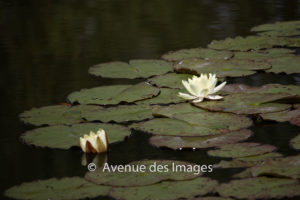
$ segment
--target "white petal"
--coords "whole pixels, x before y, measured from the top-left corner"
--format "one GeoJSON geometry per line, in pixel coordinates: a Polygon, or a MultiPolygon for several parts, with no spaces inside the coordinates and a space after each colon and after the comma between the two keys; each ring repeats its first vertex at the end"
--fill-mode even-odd
{"type": "Polygon", "coordinates": [[[80,145],[80,146],[83,152],[86,152],[86,139],[85,139],[82,137],[80,137],[80,143],[79,141],[80,145]]]}
{"type": "Polygon", "coordinates": [[[197,97],[184,93],[179,92],[178,95],[183,98],[189,100],[191,100],[197,98],[197,97]]]}
{"type": "Polygon", "coordinates": [[[223,89],[223,88],[226,84],[226,82],[223,82],[223,83],[219,85],[215,88],[214,89],[213,93],[216,93],[222,89],[223,89]]]}
{"type": "Polygon", "coordinates": [[[200,97],[196,98],[198,99],[193,100],[193,103],[197,103],[202,102],[204,98],[200,97]]]}
{"type": "Polygon", "coordinates": [[[196,94],[191,88],[189,83],[187,81],[183,80],[182,81],[182,82],[187,91],[191,94],[194,95],[196,94]]]}
{"type": "Polygon", "coordinates": [[[223,99],[223,97],[218,95],[209,95],[205,98],[212,100],[216,100],[223,99]]]}

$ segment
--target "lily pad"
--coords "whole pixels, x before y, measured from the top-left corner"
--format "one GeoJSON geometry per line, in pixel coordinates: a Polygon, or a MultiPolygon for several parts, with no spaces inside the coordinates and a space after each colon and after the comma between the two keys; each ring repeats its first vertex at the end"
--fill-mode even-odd
{"type": "Polygon", "coordinates": [[[215,59],[228,59],[232,57],[233,55],[233,53],[229,51],[219,51],[211,49],[199,48],[194,48],[190,49],[180,49],[182,50],[168,52],[168,53],[163,55],[162,58],[168,61],[180,61],[184,59],[195,58],[199,58],[208,60],[215,59]]]}
{"type": "Polygon", "coordinates": [[[161,88],[161,87],[166,88],[184,89],[184,87],[182,83],[182,80],[187,80],[187,79],[192,77],[192,75],[190,74],[182,74],[172,73],[168,73],[168,74],[157,76],[150,79],[148,81],[152,84],[161,88]]]}
{"type": "Polygon", "coordinates": [[[265,71],[268,71],[266,72],[281,73],[291,74],[296,73],[300,73],[300,69],[299,65],[300,61],[300,57],[298,56],[287,56],[289,57],[284,57],[274,58],[268,61],[272,64],[272,68],[265,71]]]}
{"type": "Polygon", "coordinates": [[[127,78],[131,79],[138,78],[144,78],[151,77],[151,76],[164,74],[168,72],[172,71],[172,64],[162,60],[131,60],[130,59],[129,64],[124,62],[113,62],[98,64],[93,66],[89,69],[89,73],[93,75],[109,78],[127,78]]]}
{"type": "Polygon", "coordinates": [[[211,197],[206,196],[207,197],[197,197],[187,199],[189,200],[234,200],[230,198],[216,197],[213,196],[211,197]]]}
{"type": "Polygon", "coordinates": [[[300,148],[300,135],[299,135],[295,137],[291,140],[291,142],[290,143],[293,148],[299,150],[300,148]]]}
{"type": "Polygon", "coordinates": [[[104,108],[99,108],[96,110],[84,113],[82,117],[88,121],[92,121],[111,122],[109,121],[118,122],[139,121],[153,118],[152,114],[152,110],[151,106],[145,105],[118,105],[120,106],[104,108]]]}
{"type": "Polygon", "coordinates": [[[235,38],[227,38],[224,40],[217,41],[215,40],[211,42],[208,46],[210,48],[218,50],[226,50],[243,51],[254,50],[267,49],[271,48],[275,46],[288,47],[299,47],[300,45],[300,38],[288,38],[280,37],[258,36],[253,36],[241,37],[239,36],[235,38]]]}
{"type": "Polygon", "coordinates": [[[192,170],[195,164],[181,161],[163,160],[145,160],[143,161],[136,161],[128,164],[126,168],[136,170],[129,172],[113,172],[108,170],[104,167],[100,168],[93,172],[89,172],[85,175],[85,179],[91,182],[102,185],[115,186],[123,186],[127,187],[138,186],[142,186],[149,185],[163,181],[170,180],[174,180],[178,181],[187,180],[193,179],[201,175],[201,173],[196,173],[192,170]],[[176,172],[173,168],[175,166],[179,166],[183,169],[190,169],[190,171],[181,171],[176,172]],[[161,168],[157,172],[152,170],[157,170],[159,165],[161,168]],[[139,170],[143,165],[144,167],[144,171],[139,170]]]}
{"type": "Polygon", "coordinates": [[[244,129],[242,130],[236,131],[217,135],[215,136],[192,137],[188,137],[160,136],[152,136],[150,139],[150,143],[155,146],[160,147],[167,147],[172,149],[187,148],[203,148],[218,147],[226,144],[230,144],[240,142],[240,141],[248,139],[252,134],[253,133],[249,130],[244,129]]]}
{"type": "Polygon", "coordinates": [[[233,131],[248,127],[252,125],[252,120],[246,117],[227,113],[216,113],[206,112],[204,113],[195,113],[177,114],[173,116],[176,119],[160,118],[156,118],[148,121],[135,124],[131,125],[131,128],[151,133],[157,135],[182,136],[203,136],[219,134],[233,131]]]}
{"type": "Polygon", "coordinates": [[[242,59],[220,60],[221,59],[217,60],[208,61],[210,60],[192,59],[186,59],[175,65],[174,66],[175,71],[182,73],[200,74],[203,73],[213,73],[217,75],[217,77],[238,77],[250,75],[256,73],[257,70],[263,70],[270,69],[271,65],[267,62],[251,60],[242,59]]]}
{"type": "Polygon", "coordinates": [[[181,104],[176,104],[165,106],[157,106],[159,105],[153,106],[152,111],[153,116],[158,117],[167,117],[171,118],[176,114],[180,114],[196,112],[203,113],[207,113],[207,111],[200,108],[196,107],[189,103],[179,103],[181,104]]]}
{"type": "Polygon", "coordinates": [[[267,160],[275,158],[281,157],[283,156],[279,153],[273,152],[264,154],[260,155],[257,155],[246,157],[237,158],[230,161],[226,161],[224,160],[220,161],[220,163],[214,165],[214,168],[235,168],[248,167],[252,167],[256,165],[260,164],[266,161],[267,160]]]}
{"type": "Polygon", "coordinates": [[[252,28],[251,31],[256,32],[258,32],[259,35],[276,36],[295,36],[300,35],[300,21],[298,20],[299,21],[294,21],[278,22],[270,24],[263,24],[252,28]]]}
{"type": "Polygon", "coordinates": [[[59,125],[39,128],[28,131],[21,136],[21,137],[27,144],[31,144],[36,146],[45,147],[65,149],[68,149],[73,146],[79,146],[79,138],[85,134],[89,134],[90,130],[95,132],[101,128],[105,130],[107,135],[108,140],[109,144],[120,141],[123,141],[125,137],[131,134],[130,130],[126,127],[119,125],[114,124],[92,123],[83,123],[81,124],[76,124],[69,126],[59,125]]]}
{"type": "Polygon", "coordinates": [[[297,110],[289,110],[278,112],[262,114],[260,116],[265,120],[269,120],[273,121],[282,122],[290,121],[294,119],[299,118],[300,120],[300,109],[295,109],[297,110]]]}
{"type": "Polygon", "coordinates": [[[291,197],[300,195],[299,184],[297,180],[286,179],[274,178],[260,177],[255,178],[251,178],[238,180],[233,180],[228,183],[224,183],[218,186],[216,190],[221,196],[226,197],[232,197],[240,199],[267,199],[278,198],[291,197]]]}
{"type": "Polygon", "coordinates": [[[81,122],[83,121],[82,116],[84,113],[100,109],[103,107],[91,105],[80,105],[76,106],[64,105],[55,105],[53,106],[49,106],[38,108],[34,108],[28,111],[26,111],[20,115],[20,119],[26,123],[32,124],[37,126],[46,125],[68,125],[81,122]]]}
{"type": "Polygon", "coordinates": [[[288,110],[291,106],[287,104],[273,103],[268,103],[281,99],[286,98],[292,95],[282,93],[274,94],[252,93],[238,93],[234,94],[223,97],[225,98],[221,101],[206,101],[199,103],[193,104],[196,106],[208,110],[213,111],[226,112],[240,114],[256,114],[276,112],[281,111],[288,110]]]}
{"type": "Polygon", "coordinates": [[[120,187],[114,187],[110,192],[110,196],[116,199],[131,200],[147,200],[152,199],[167,200],[171,200],[179,198],[191,198],[197,195],[204,195],[213,191],[217,184],[217,182],[208,178],[200,177],[192,180],[172,182],[167,181],[159,183],[153,185],[138,187],[128,187],[124,188],[120,187]]]}
{"type": "Polygon", "coordinates": [[[97,87],[89,89],[83,89],[79,91],[71,93],[68,97],[68,100],[72,103],[77,102],[81,104],[97,104],[101,105],[112,104],[118,104],[121,102],[126,102],[131,103],[140,100],[151,98],[158,95],[160,90],[154,87],[147,83],[143,82],[135,85],[121,85],[105,86],[97,87]]]}
{"type": "Polygon", "coordinates": [[[254,166],[250,169],[253,176],[261,176],[265,175],[281,177],[289,178],[298,179],[300,178],[300,155],[296,156],[292,156],[281,158],[271,159],[259,165],[254,166]]]}
{"type": "Polygon", "coordinates": [[[293,50],[288,49],[284,48],[271,48],[273,49],[260,50],[256,51],[252,51],[242,52],[244,51],[235,52],[234,57],[234,59],[246,59],[260,61],[269,60],[275,58],[281,57],[294,56],[295,51],[293,50]]]}
{"type": "Polygon", "coordinates": [[[251,156],[264,154],[272,152],[276,150],[276,147],[275,147],[271,145],[265,145],[257,143],[238,143],[234,144],[230,144],[222,146],[219,149],[213,150],[208,151],[208,155],[213,156],[220,157],[224,157],[235,158],[251,156]]]}
{"type": "Polygon", "coordinates": [[[93,198],[99,196],[106,196],[108,193],[111,187],[105,186],[101,186],[88,182],[82,178],[76,177],[69,178],[64,178],[60,179],[52,178],[51,179],[32,182],[26,183],[20,184],[22,185],[12,187],[5,191],[5,196],[16,199],[33,200],[49,199],[62,200],[73,200],[78,199],[93,198]]]}

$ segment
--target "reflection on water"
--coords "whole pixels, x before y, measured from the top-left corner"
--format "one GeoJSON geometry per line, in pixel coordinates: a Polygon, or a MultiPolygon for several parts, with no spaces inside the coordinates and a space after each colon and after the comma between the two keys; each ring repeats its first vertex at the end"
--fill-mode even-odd
{"type": "MultiPolygon", "coordinates": [[[[0,192],[8,187],[22,182],[53,177],[83,175],[87,169],[81,165],[81,152],[76,149],[68,151],[44,149],[25,146],[17,137],[27,129],[32,128],[21,124],[18,120],[17,115],[27,109],[64,102],[67,95],[71,92],[83,88],[97,85],[121,83],[122,80],[114,81],[92,77],[87,72],[89,66],[96,63],[117,60],[126,61],[133,58],[158,58],[161,54],[171,50],[201,46],[206,46],[212,39],[220,39],[231,36],[252,34],[248,32],[252,26],[269,22],[299,19],[300,7],[300,1],[295,0],[285,1],[269,1],[247,0],[242,1],[208,0],[156,0],[146,1],[134,0],[68,1],[64,0],[59,2],[31,0],[27,1],[0,1],[0,62],[1,103],[2,107],[1,118],[0,156],[2,172],[9,173],[9,176],[1,176],[0,185],[0,192]]],[[[213,157],[211,161],[206,160],[205,151],[185,152],[174,152],[170,150],[157,149],[148,144],[146,139],[135,135],[126,142],[113,145],[110,153],[109,162],[128,162],[134,160],[146,158],[157,158],[180,159],[198,162],[214,162],[213,157]]],[[[299,84],[299,77],[264,75],[254,75],[251,83],[261,84],[274,81],[286,84],[299,84]]],[[[258,139],[267,143],[272,143],[271,136],[260,133],[258,139]]],[[[266,129],[256,129],[261,132],[266,129]]]]}

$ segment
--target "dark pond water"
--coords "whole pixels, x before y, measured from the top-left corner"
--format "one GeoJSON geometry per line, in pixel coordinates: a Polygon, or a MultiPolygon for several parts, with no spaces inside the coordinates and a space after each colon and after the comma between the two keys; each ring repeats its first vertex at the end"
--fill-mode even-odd
{"type": "MultiPolygon", "coordinates": [[[[76,176],[82,176],[87,170],[81,163],[82,153],[76,149],[67,151],[36,148],[24,145],[18,138],[26,130],[32,128],[24,125],[18,120],[18,114],[33,107],[39,107],[64,102],[67,95],[72,91],[87,87],[98,85],[122,83],[122,80],[99,79],[88,75],[87,71],[89,66],[96,63],[117,60],[126,61],[133,58],[159,58],[161,54],[171,50],[201,46],[206,46],[211,40],[240,35],[244,36],[251,34],[249,30],[252,26],[265,23],[279,21],[300,19],[300,1],[292,0],[287,1],[237,0],[154,0],[145,1],[139,0],[64,0],[60,1],[40,0],[15,1],[5,0],[0,0],[0,65],[1,107],[0,156],[1,164],[0,189],[1,195],[4,190],[11,186],[25,182],[53,177],[76,176]]],[[[181,159],[204,164],[216,163],[219,159],[206,157],[204,151],[173,151],[165,149],[158,149],[149,145],[147,141],[148,135],[135,133],[128,141],[112,146],[109,158],[110,163],[125,163],[135,160],[149,158],[181,159]]],[[[285,154],[292,154],[296,153],[287,146],[287,142],[291,137],[300,132],[299,128],[286,124],[259,124],[253,128],[256,134],[251,140],[275,145],[279,147],[279,151],[285,154]]],[[[262,73],[246,79],[237,79],[229,81],[257,85],[273,82],[285,84],[299,84],[299,76],[270,75],[262,73]]],[[[236,171],[224,171],[214,173],[215,178],[225,181],[236,171]]]]}

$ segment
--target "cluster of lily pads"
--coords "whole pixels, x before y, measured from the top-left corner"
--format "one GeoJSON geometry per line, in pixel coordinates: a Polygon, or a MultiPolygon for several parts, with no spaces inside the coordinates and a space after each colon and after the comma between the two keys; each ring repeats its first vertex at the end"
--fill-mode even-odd
{"type": "MultiPolygon", "coordinates": [[[[300,21],[293,21],[261,25],[252,29],[257,35],[245,37],[228,38],[224,40],[211,42],[207,48],[184,49],[167,53],[157,60],[132,60],[128,62],[113,62],[96,65],[90,68],[89,73],[93,75],[108,78],[124,78],[131,79],[142,78],[140,83],[133,85],[120,85],[102,86],[73,92],[68,97],[68,104],[47,106],[26,111],[20,115],[22,121],[39,127],[22,134],[21,138],[28,144],[40,147],[67,149],[74,146],[79,146],[78,138],[91,131],[95,132],[100,128],[106,130],[108,144],[122,141],[131,134],[131,130],[138,130],[151,134],[150,143],[158,148],[165,147],[176,150],[190,148],[209,148],[206,155],[227,158],[214,165],[215,168],[246,168],[240,173],[235,175],[230,182],[220,184],[215,180],[190,173],[106,173],[99,170],[87,173],[84,177],[55,178],[23,184],[9,189],[5,192],[7,196],[18,199],[80,199],[101,196],[110,196],[116,199],[159,199],[163,200],[180,199],[226,200],[231,199],[258,199],[291,197],[300,195],[300,155],[285,157],[276,151],[276,146],[245,141],[254,134],[248,128],[253,125],[253,116],[265,120],[285,122],[300,126],[300,86],[272,84],[255,87],[239,84],[228,84],[219,92],[224,98],[218,101],[190,102],[178,96],[178,92],[186,92],[181,81],[203,73],[214,73],[221,81],[231,77],[241,77],[251,75],[260,71],[289,74],[300,73],[300,59],[290,47],[300,47],[300,38],[291,36],[300,36],[300,21]]],[[[135,161],[133,164],[149,164],[155,162],[166,164],[173,162],[186,163],[181,161],[153,160],[135,161]]],[[[300,134],[291,140],[291,147],[300,150],[300,134]]]]}

